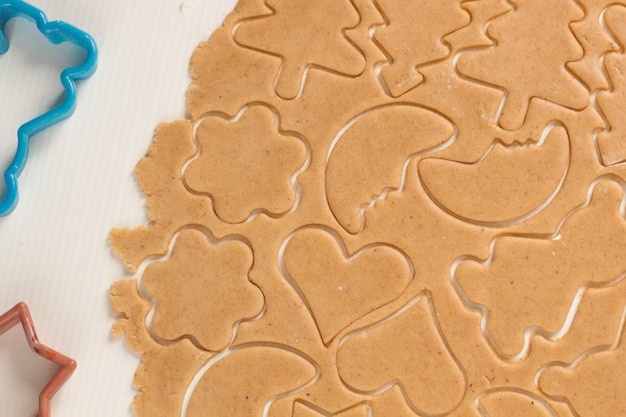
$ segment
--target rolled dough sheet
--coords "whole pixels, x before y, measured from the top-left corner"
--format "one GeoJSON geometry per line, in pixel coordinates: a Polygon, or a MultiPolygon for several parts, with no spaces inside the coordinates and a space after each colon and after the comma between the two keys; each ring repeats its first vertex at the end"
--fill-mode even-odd
{"type": "Polygon", "coordinates": [[[150,149],[135,168],[151,222],[136,228],[112,230],[111,247],[134,275],[111,286],[112,308],[121,315],[114,328],[142,358],[135,380],[138,392],[133,405],[138,417],[387,416],[529,417],[626,416],[626,363],[622,339],[626,304],[626,218],[626,153],[624,103],[626,2],[602,0],[471,0],[319,0],[242,0],[212,37],[198,46],[191,59],[187,119],[158,125],[150,149]]]}

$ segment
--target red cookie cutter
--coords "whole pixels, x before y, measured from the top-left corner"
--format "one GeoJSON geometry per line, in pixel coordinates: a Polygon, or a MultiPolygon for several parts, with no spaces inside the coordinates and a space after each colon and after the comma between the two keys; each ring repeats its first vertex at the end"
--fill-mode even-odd
{"type": "Polygon", "coordinates": [[[0,336],[18,324],[21,323],[30,348],[40,356],[48,360],[57,364],[60,368],[57,372],[42,390],[39,396],[39,417],[50,417],[50,399],[73,373],[76,368],[76,362],[72,359],[56,351],[45,345],[41,344],[37,336],[29,309],[25,303],[20,302],[11,309],[0,316],[0,336]]]}

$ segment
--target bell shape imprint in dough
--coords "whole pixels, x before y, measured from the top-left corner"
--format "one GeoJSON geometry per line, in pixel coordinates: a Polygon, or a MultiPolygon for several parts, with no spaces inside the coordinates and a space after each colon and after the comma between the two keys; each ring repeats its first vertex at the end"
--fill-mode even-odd
{"type": "Polygon", "coordinates": [[[257,105],[246,110],[239,120],[230,121],[217,116],[210,116],[200,123],[196,134],[201,150],[200,155],[191,162],[184,173],[184,178],[191,191],[212,196],[215,213],[228,223],[237,223],[245,221],[253,212],[259,211],[275,215],[283,214],[292,208],[297,200],[297,194],[292,179],[294,173],[303,168],[307,160],[307,147],[300,138],[279,132],[276,117],[270,109],[257,105]]]}
{"type": "Polygon", "coordinates": [[[343,329],[360,318],[400,296],[413,277],[413,267],[406,255],[392,247],[381,244],[372,244],[361,249],[354,254],[348,254],[340,237],[333,232],[320,228],[305,228],[294,233],[284,244],[284,254],[281,262],[284,277],[300,295],[312,314],[324,343],[328,343],[343,329]]]}
{"type": "Polygon", "coordinates": [[[263,416],[265,407],[278,397],[292,394],[309,385],[317,378],[319,373],[317,366],[304,357],[291,350],[284,349],[279,346],[258,346],[240,347],[209,366],[194,389],[190,399],[186,417],[250,417],[263,416]]]}
{"type": "Polygon", "coordinates": [[[454,273],[454,278],[469,301],[484,307],[483,314],[487,314],[486,327],[490,340],[503,355],[512,356],[520,354],[526,346],[524,332],[533,326],[537,326],[547,332],[554,334],[564,326],[570,309],[578,291],[583,285],[598,285],[615,279],[626,271],[626,258],[623,251],[626,246],[626,221],[619,210],[624,197],[621,185],[611,180],[602,180],[594,186],[589,205],[571,213],[564,222],[559,232],[549,239],[519,236],[504,236],[496,239],[489,259],[483,262],[468,260],[460,262],[454,273]]]}
{"type": "Polygon", "coordinates": [[[567,175],[570,161],[569,139],[565,129],[558,127],[550,130],[543,143],[506,146],[497,141],[480,160],[471,164],[435,158],[428,158],[420,161],[418,170],[423,186],[431,198],[446,211],[462,220],[485,225],[495,226],[520,222],[541,211],[559,191],[567,175]]]}
{"type": "Polygon", "coordinates": [[[152,327],[159,336],[169,340],[174,340],[183,336],[192,336],[205,348],[211,351],[223,349],[231,341],[234,324],[239,321],[256,316],[264,307],[264,298],[259,288],[249,281],[248,273],[252,265],[252,251],[246,244],[237,240],[227,241],[219,245],[210,242],[204,234],[196,230],[187,230],[180,233],[176,239],[171,257],[166,260],[150,264],[143,273],[142,284],[157,299],[157,306],[152,322],[152,327]]]}
{"type": "Polygon", "coordinates": [[[385,387],[392,389],[395,384],[402,389],[409,404],[416,413],[442,415],[452,411],[460,404],[466,389],[466,375],[451,352],[439,327],[430,296],[420,295],[397,313],[384,320],[364,329],[348,334],[340,346],[337,359],[339,373],[346,386],[358,392],[373,393],[385,387]]]}
{"type": "Polygon", "coordinates": [[[358,233],[364,225],[361,209],[368,205],[386,190],[398,190],[406,173],[407,161],[419,154],[450,144],[455,138],[455,126],[445,118],[427,109],[415,105],[395,104],[376,108],[356,117],[341,130],[342,134],[334,141],[329,152],[326,174],[326,188],[328,203],[334,215],[341,225],[350,233],[358,233]]]}

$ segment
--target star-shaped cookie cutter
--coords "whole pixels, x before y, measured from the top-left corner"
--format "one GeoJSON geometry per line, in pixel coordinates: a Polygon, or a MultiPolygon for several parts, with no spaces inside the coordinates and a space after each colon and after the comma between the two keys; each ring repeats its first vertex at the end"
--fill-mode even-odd
{"type": "Polygon", "coordinates": [[[50,399],[71,375],[76,368],[76,362],[72,359],[44,345],[39,342],[29,310],[25,303],[20,302],[7,312],[0,316],[0,336],[18,324],[21,323],[30,348],[40,356],[59,365],[59,370],[42,390],[39,396],[39,412],[38,417],[50,417],[50,399]]]}
{"type": "Polygon", "coordinates": [[[86,57],[81,65],[64,69],[61,74],[60,79],[65,91],[65,97],[60,103],[48,111],[20,126],[17,133],[18,145],[14,158],[4,172],[4,179],[7,188],[4,197],[0,196],[0,216],[5,216],[13,211],[18,201],[18,178],[26,163],[29,147],[29,141],[31,137],[69,117],[73,114],[76,106],[76,81],[88,78],[95,72],[97,65],[97,47],[93,38],[87,33],[63,21],[48,21],[44,12],[20,0],[0,0],[0,56],[9,50],[9,43],[4,33],[7,22],[16,17],[29,19],[35,23],[40,33],[45,36],[50,43],[55,44],[66,42],[72,43],[86,51],[86,57]]]}

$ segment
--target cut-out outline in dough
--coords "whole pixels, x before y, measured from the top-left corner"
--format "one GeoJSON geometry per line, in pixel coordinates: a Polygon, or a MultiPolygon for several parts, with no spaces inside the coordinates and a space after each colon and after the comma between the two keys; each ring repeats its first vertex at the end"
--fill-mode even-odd
{"type": "Polygon", "coordinates": [[[473,17],[469,11],[463,6],[464,1],[459,3],[459,8],[465,12],[469,16],[469,20],[467,24],[443,35],[440,39],[442,45],[448,49],[448,53],[445,57],[418,64],[413,69],[423,77],[422,81],[399,95],[395,96],[392,94],[382,75],[382,69],[393,64],[395,61],[393,57],[375,36],[376,30],[383,29],[389,27],[390,21],[377,0],[371,0],[380,15],[382,16],[384,23],[379,25],[375,25],[371,27],[370,40],[385,56],[387,60],[375,62],[374,70],[380,85],[387,96],[397,99],[401,97],[423,85],[426,80],[426,78],[418,68],[428,67],[448,60],[452,54],[452,46],[445,38],[450,35],[463,29],[470,25],[473,17]]]}
{"type": "Polygon", "coordinates": [[[344,27],[341,31],[342,37],[362,56],[364,64],[363,68],[358,74],[354,75],[345,74],[323,66],[315,64],[306,64],[304,69],[300,87],[295,97],[282,97],[277,93],[276,88],[283,71],[285,64],[286,58],[279,54],[244,44],[237,40],[236,33],[240,26],[247,22],[259,20],[267,18],[276,14],[277,12],[273,7],[267,4],[267,0],[263,0],[263,4],[269,11],[270,13],[242,18],[233,25],[231,32],[231,37],[236,45],[242,48],[280,59],[281,63],[275,79],[272,85],[272,90],[277,97],[286,100],[296,100],[300,98],[304,91],[310,69],[315,69],[335,75],[350,78],[358,78],[368,69],[367,62],[364,51],[348,36],[346,32],[356,29],[361,23],[363,18],[361,12],[356,5],[353,0],[348,0],[357,14],[359,18],[358,22],[352,27],[344,27]]]}
{"type": "MultiPolygon", "coordinates": [[[[487,353],[490,353],[488,351],[487,349],[487,353]]],[[[482,349],[483,351],[485,350],[483,349],[482,349]]],[[[259,3],[258,1],[257,3],[259,3]]]]}
{"type": "MultiPolygon", "coordinates": [[[[572,21],[569,26],[571,32],[583,49],[583,57],[579,60],[566,63],[566,66],[569,70],[570,64],[577,63],[583,60],[585,55],[588,52],[585,49],[581,38],[572,27],[572,23],[582,23],[589,17],[589,9],[579,0],[575,0],[578,6],[583,9],[584,17],[578,21],[572,21]]],[[[604,15],[607,9],[613,6],[620,6],[619,2],[611,4],[607,4],[604,9],[600,13],[598,23],[611,40],[615,41],[613,35],[608,28],[604,19],[604,15]]],[[[599,88],[594,90],[593,91],[586,81],[581,78],[575,70],[571,69],[571,74],[589,91],[590,95],[604,90],[603,88],[599,88]]],[[[610,83],[610,82],[606,76],[606,72],[604,66],[604,57],[612,52],[610,50],[602,53],[597,64],[600,70],[610,83]]]]}
{"type": "Polygon", "coordinates": [[[500,127],[501,127],[499,122],[508,94],[506,88],[480,80],[472,78],[461,73],[458,69],[458,61],[465,53],[477,52],[493,48],[498,44],[496,39],[489,35],[488,29],[492,22],[508,14],[514,13],[518,6],[510,0],[505,0],[510,7],[510,10],[498,14],[487,20],[483,29],[485,36],[493,43],[490,45],[476,47],[474,46],[459,49],[454,55],[452,59],[452,64],[455,75],[463,80],[501,91],[503,95],[493,119],[493,123],[500,127]]]}
{"type": "Polygon", "coordinates": [[[282,129],[281,124],[281,118],[277,109],[271,105],[263,102],[250,102],[240,108],[233,117],[225,113],[216,111],[209,112],[204,114],[195,121],[192,130],[192,139],[197,149],[196,154],[186,160],[181,169],[181,177],[182,183],[187,191],[191,194],[210,198],[211,206],[216,216],[225,223],[234,224],[238,224],[247,223],[253,221],[259,214],[263,214],[273,219],[280,219],[294,212],[300,205],[302,198],[302,188],[298,181],[298,177],[310,167],[312,156],[312,152],[310,144],[304,135],[296,131],[282,129]],[[306,148],[307,155],[303,165],[291,174],[290,181],[295,194],[295,199],[293,205],[288,211],[281,213],[273,213],[263,208],[253,209],[245,220],[238,222],[231,222],[224,219],[219,215],[215,209],[215,198],[210,192],[202,192],[195,190],[188,185],[185,178],[185,173],[191,163],[199,159],[203,151],[202,147],[197,138],[197,130],[203,122],[212,117],[216,117],[232,123],[238,122],[245,113],[255,107],[262,107],[267,109],[273,114],[275,122],[275,129],[280,135],[285,136],[292,137],[299,140],[306,148]]]}
{"type": "Polygon", "coordinates": [[[396,300],[402,295],[400,294],[395,298],[384,303],[368,313],[355,319],[344,327],[335,335],[325,342],[313,311],[305,295],[302,291],[285,266],[284,261],[284,254],[287,246],[293,237],[300,232],[306,230],[318,230],[324,232],[335,240],[336,245],[340,250],[346,261],[352,261],[371,249],[381,247],[385,247],[393,250],[403,257],[409,267],[410,276],[406,287],[415,279],[415,267],[410,257],[401,249],[391,244],[378,242],[368,244],[358,249],[352,254],[349,253],[345,243],[338,232],[325,225],[317,224],[311,224],[297,228],[288,235],[281,244],[279,248],[277,261],[282,277],[290,286],[294,290],[305,306],[317,329],[320,340],[325,346],[329,346],[339,335],[357,321],[377,311],[396,300]]]}
{"type": "Polygon", "coordinates": [[[568,406],[570,410],[575,416],[579,417],[579,414],[575,410],[568,398],[562,395],[551,395],[545,392],[541,388],[540,379],[543,373],[548,369],[554,367],[559,367],[570,370],[575,369],[578,365],[589,357],[596,353],[615,351],[622,345],[623,341],[622,341],[626,324],[626,301],[615,338],[611,345],[602,345],[591,348],[581,354],[570,363],[569,364],[561,361],[554,361],[544,365],[536,372],[534,379],[534,383],[537,387],[544,395],[552,400],[564,403],[568,406]]]}
{"type": "Polygon", "coordinates": [[[380,395],[397,386],[406,404],[412,411],[418,415],[428,417],[442,417],[453,413],[463,402],[467,395],[468,379],[467,372],[460,361],[451,349],[443,332],[435,308],[431,290],[423,290],[414,297],[402,307],[388,316],[370,325],[351,331],[343,336],[340,340],[337,348],[337,352],[350,338],[384,325],[402,314],[424,299],[426,299],[428,304],[433,323],[437,329],[440,340],[455,363],[463,376],[464,392],[456,405],[450,410],[440,414],[433,414],[420,410],[411,403],[401,381],[397,379],[391,381],[379,388],[371,391],[363,391],[351,386],[348,382],[343,379],[339,372],[339,378],[345,387],[355,393],[363,395],[376,396],[380,395]]]}
{"type": "Polygon", "coordinates": [[[378,42],[374,36],[376,30],[388,27],[389,21],[386,16],[382,11],[376,0],[371,0],[375,8],[381,17],[382,17],[383,23],[372,25],[369,29],[369,38],[372,43],[385,57],[386,59],[374,62],[373,70],[380,85],[386,95],[390,97],[393,97],[386,84],[382,76],[382,68],[389,65],[393,62],[393,59],[383,46],[378,42]]]}
{"type": "MultiPolygon", "coordinates": [[[[471,47],[463,48],[456,52],[452,58],[453,68],[456,75],[463,80],[501,91],[503,95],[493,120],[496,125],[506,131],[509,131],[500,124],[500,119],[508,97],[508,91],[505,87],[490,83],[484,80],[476,79],[469,76],[465,75],[458,70],[458,61],[464,54],[474,52],[495,48],[498,44],[498,40],[489,35],[488,30],[489,26],[496,20],[508,14],[514,13],[518,7],[514,0],[504,0],[512,8],[505,12],[495,15],[487,21],[484,27],[485,36],[492,41],[491,45],[485,46],[471,47]]],[[[524,126],[528,115],[528,110],[533,100],[538,100],[554,104],[572,111],[578,111],[583,110],[568,107],[537,96],[529,97],[528,106],[521,125],[524,126]]],[[[574,78],[580,82],[586,89],[586,85],[582,81],[579,76],[572,71],[568,65],[564,65],[565,70],[574,78]]],[[[570,32],[584,53],[582,46],[569,25],[568,26],[570,32]]],[[[582,10],[585,16],[587,14],[585,7],[577,0],[573,0],[582,10]]]]}
{"type": "Polygon", "coordinates": [[[529,212],[511,219],[493,222],[476,220],[458,214],[449,209],[434,196],[425,183],[418,169],[420,183],[424,191],[435,205],[447,214],[464,222],[484,227],[502,228],[516,225],[530,220],[541,212],[552,203],[563,187],[569,173],[572,161],[572,150],[570,134],[563,122],[556,120],[551,120],[543,129],[539,140],[536,141],[531,138],[522,143],[516,141],[511,144],[506,144],[500,139],[496,139],[485,152],[477,161],[469,163],[454,161],[452,162],[462,163],[468,165],[474,165],[478,164],[484,160],[497,145],[509,149],[531,146],[538,147],[543,146],[547,138],[555,128],[563,128],[566,132],[568,147],[568,160],[560,180],[553,192],[538,206],[529,212]]]}
{"type": "Polygon", "coordinates": [[[580,286],[572,300],[566,317],[560,329],[554,332],[549,332],[538,326],[533,325],[526,328],[524,332],[524,345],[518,353],[511,355],[504,354],[490,334],[487,325],[489,315],[487,306],[471,301],[456,279],[456,270],[461,263],[468,261],[488,265],[493,261],[495,254],[495,244],[498,240],[509,237],[537,240],[559,240],[563,225],[575,214],[589,207],[592,201],[592,195],[595,187],[605,181],[617,183],[622,189],[624,194],[620,206],[620,213],[626,219],[626,181],[613,174],[608,174],[599,177],[588,186],[586,201],[582,204],[575,208],[564,217],[557,226],[556,231],[550,234],[534,234],[504,233],[497,236],[489,243],[489,256],[484,260],[471,255],[463,255],[454,260],[450,268],[450,282],[465,306],[471,311],[475,311],[481,313],[481,332],[491,348],[501,359],[508,361],[517,361],[526,358],[530,352],[532,338],[536,335],[551,341],[561,340],[570,330],[585,292],[590,288],[600,288],[613,285],[626,277],[626,271],[605,281],[597,282],[585,282],[580,286]]]}
{"type": "Polygon", "coordinates": [[[256,321],[262,318],[265,314],[267,307],[266,297],[261,288],[255,283],[250,280],[249,273],[254,266],[254,253],[251,242],[245,237],[241,235],[231,234],[218,239],[214,236],[210,230],[203,226],[199,225],[188,225],[177,230],[171,238],[166,255],[156,255],[146,258],[140,265],[134,277],[137,281],[137,286],[140,296],[150,302],[151,306],[150,310],[146,316],[145,323],[146,329],[154,341],[163,346],[169,346],[178,342],[184,339],[188,339],[197,349],[207,352],[211,352],[200,343],[193,334],[182,335],[172,340],[160,337],[152,327],[152,321],[158,306],[158,302],[155,296],[152,295],[143,284],[143,276],[146,269],[152,264],[156,262],[162,262],[171,259],[175,245],[179,236],[186,231],[193,230],[202,233],[209,243],[218,247],[225,244],[235,241],[245,244],[249,248],[253,258],[253,262],[248,271],[248,282],[253,286],[258,289],[263,298],[263,306],[260,312],[253,317],[245,318],[237,320],[233,325],[230,340],[225,348],[228,348],[236,338],[240,324],[246,322],[256,321]]]}
{"type": "Polygon", "coordinates": [[[520,388],[514,387],[499,387],[497,388],[489,389],[478,395],[475,400],[475,407],[482,417],[491,417],[480,401],[483,398],[489,395],[497,393],[516,393],[528,397],[533,401],[540,404],[552,417],[559,417],[556,412],[550,404],[536,394],[520,388]]]}
{"type": "Polygon", "coordinates": [[[321,377],[322,370],[319,364],[315,360],[305,353],[291,346],[277,343],[267,342],[253,342],[226,348],[210,358],[205,365],[203,365],[193,377],[190,384],[186,389],[182,404],[180,417],[186,417],[189,403],[194,392],[202,378],[211,367],[219,361],[231,354],[238,351],[259,347],[271,348],[285,351],[297,356],[306,361],[315,368],[316,374],[312,379],[301,386],[283,393],[278,394],[268,399],[264,407],[262,417],[268,417],[270,408],[273,403],[283,398],[291,396],[303,391],[315,384],[321,377]]]}
{"type": "Polygon", "coordinates": [[[374,208],[377,202],[386,199],[389,194],[394,192],[401,193],[405,190],[408,169],[411,163],[420,157],[433,154],[447,148],[457,141],[459,130],[457,124],[448,116],[431,107],[406,101],[396,101],[396,102],[379,105],[368,109],[355,116],[342,126],[331,142],[326,157],[324,173],[324,191],[328,193],[327,181],[328,173],[328,163],[337,144],[345,134],[352,126],[371,113],[383,109],[391,107],[413,107],[433,113],[448,122],[453,127],[453,134],[445,141],[434,147],[419,151],[408,156],[403,165],[402,173],[398,187],[388,186],[382,189],[379,194],[374,194],[369,202],[361,204],[360,211],[361,225],[358,231],[354,233],[346,229],[336,216],[327,197],[326,202],[337,223],[347,232],[353,235],[357,235],[363,231],[366,223],[365,212],[368,208],[374,208]]]}
{"type": "Polygon", "coordinates": [[[594,129],[592,136],[599,163],[606,167],[618,165],[626,163],[626,161],[610,164],[606,164],[602,155],[598,141],[598,136],[602,133],[608,133],[612,131],[612,126],[597,100],[598,93],[612,93],[616,90],[614,84],[608,72],[605,61],[607,57],[612,54],[626,54],[626,45],[618,39],[617,35],[610,28],[605,19],[605,15],[608,9],[615,7],[619,7],[626,8],[625,4],[613,3],[604,8],[600,14],[600,19],[599,24],[613,42],[619,46],[619,51],[608,51],[602,54],[600,58],[599,66],[608,84],[608,89],[604,89],[594,90],[590,95],[590,102],[605,125],[604,129],[594,129]]]}
{"type": "Polygon", "coordinates": [[[363,401],[349,406],[341,409],[335,412],[330,412],[315,404],[309,401],[303,399],[298,398],[294,402],[292,409],[292,416],[295,409],[296,402],[314,411],[322,416],[327,417],[331,417],[340,415],[353,409],[365,407],[367,413],[367,417],[373,417],[373,412],[372,407],[369,401],[363,401]]]}

